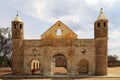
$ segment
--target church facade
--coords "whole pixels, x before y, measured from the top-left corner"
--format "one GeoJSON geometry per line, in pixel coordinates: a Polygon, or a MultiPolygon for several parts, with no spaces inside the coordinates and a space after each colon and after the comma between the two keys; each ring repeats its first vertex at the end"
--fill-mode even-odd
{"type": "Polygon", "coordinates": [[[15,18],[11,23],[12,23],[12,56],[13,74],[16,75],[29,75],[34,74],[46,76],[54,75],[60,72],[57,72],[55,73],[53,69],[58,68],[64,68],[66,71],[65,75],[75,76],[82,75],[107,75],[107,65],[108,45],[108,21],[107,19],[101,10],[97,20],[94,23],[94,39],[78,39],[76,34],[68,27],[63,23],[60,21],[58,21],[53,25],[45,32],[41,35],[41,39],[33,40],[25,40],[24,37],[24,24],[23,22],[18,15],[15,18]]]}

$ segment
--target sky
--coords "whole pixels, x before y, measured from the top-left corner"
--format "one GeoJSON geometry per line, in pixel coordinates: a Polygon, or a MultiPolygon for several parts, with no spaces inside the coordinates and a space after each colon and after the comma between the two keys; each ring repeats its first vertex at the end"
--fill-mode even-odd
{"type": "Polygon", "coordinates": [[[24,23],[24,35],[25,39],[40,39],[40,35],[41,35],[56,22],[58,21],[62,21],[65,24],[77,34],[79,39],[88,38],[94,38],[94,23],[97,19],[98,16],[100,12],[100,8],[103,8],[103,11],[105,15],[109,21],[109,32],[108,55],[117,55],[119,58],[120,60],[120,9],[120,0],[0,0],[0,27],[11,27],[11,21],[13,21],[18,12],[19,17],[21,18],[24,23]]]}

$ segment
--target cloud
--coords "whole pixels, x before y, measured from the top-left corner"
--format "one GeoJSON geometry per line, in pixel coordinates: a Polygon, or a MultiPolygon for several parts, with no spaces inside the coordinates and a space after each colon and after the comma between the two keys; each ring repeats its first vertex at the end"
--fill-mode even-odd
{"type": "MultiPolygon", "coordinates": [[[[109,35],[109,45],[108,43],[109,51],[109,55],[115,55],[119,56],[119,61],[120,59],[120,30],[115,28],[115,27],[111,29],[113,30],[110,30],[109,35]]],[[[118,28],[119,28],[119,27],[118,26],[118,28]]]]}
{"type": "Polygon", "coordinates": [[[92,16],[93,14],[89,11],[88,11],[89,9],[85,4],[83,0],[70,0],[62,1],[64,0],[59,1],[55,0],[53,1],[49,1],[43,0],[45,1],[38,0],[40,1],[32,0],[34,1],[29,1],[26,6],[24,1],[22,2],[18,2],[22,5],[19,5],[24,12],[25,13],[36,18],[40,20],[48,23],[52,23],[52,24],[58,20],[60,20],[64,22],[69,26],[75,31],[82,30],[86,31],[90,31],[92,29],[94,18],[92,16]],[[79,4],[82,3],[81,5],[79,4]]]}
{"type": "Polygon", "coordinates": [[[119,15],[120,11],[119,10],[119,6],[120,0],[51,0],[14,0],[8,1],[2,0],[0,7],[0,9],[4,9],[1,13],[1,14],[5,13],[6,15],[3,15],[7,18],[6,19],[5,21],[3,16],[1,16],[0,17],[3,18],[1,22],[7,23],[6,22],[6,20],[8,20],[7,16],[9,12],[9,16],[17,11],[17,10],[21,13],[20,17],[23,13],[25,15],[21,17],[24,17],[23,22],[25,19],[25,37],[28,38],[39,38],[38,36],[41,34],[57,21],[60,20],[63,22],[78,35],[79,38],[93,38],[94,34],[94,22],[97,18],[101,7],[104,8],[104,11],[106,15],[109,20],[109,54],[119,54],[120,50],[119,47],[120,49],[120,37],[120,22],[119,15]],[[16,11],[12,11],[14,10],[16,10],[16,11]],[[2,4],[2,8],[1,6],[2,4]],[[11,11],[9,11],[10,9],[11,11]],[[31,18],[28,18],[29,17],[31,18]]]}
{"type": "Polygon", "coordinates": [[[112,30],[109,35],[112,39],[115,39],[120,38],[120,30],[112,30]]]}
{"type": "Polygon", "coordinates": [[[104,8],[108,8],[109,9],[115,5],[115,2],[116,4],[118,0],[85,0],[85,4],[90,7],[96,10],[97,10],[102,7],[104,8]],[[109,5],[109,6],[108,7],[108,5],[109,5]]]}
{"type": "Polygon", "coordinates": [[[109,8],[114,6],[117,1],[118,0],[108,0],[110,1],[106,0],[102,0],[103,2],[103,4],[104,2],[107,7],[109,4],[109,8]]]}
{"type": "Polygon", "coordinates": [[[113,49],[119,49],[120,47],[120,42],[117,41],[117,42],[112,43],[111,41],[109,44],[110,47],[108,48],[113,49]]]}

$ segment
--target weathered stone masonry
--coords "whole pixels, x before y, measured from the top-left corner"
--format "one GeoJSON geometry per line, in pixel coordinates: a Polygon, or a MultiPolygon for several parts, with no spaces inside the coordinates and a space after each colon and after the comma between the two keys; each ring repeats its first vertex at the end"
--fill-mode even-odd
{"type": "Polygon", "coordinates": [[[13,74],[16,75],[30,75],[32,74],[32,70],[35,70],[38,75],[42,75],[47,76],[54,75],[52,71],[52,68],[55,67],[63,67],[67,70],[67,74],[65,75],[71,75],[75,76],[80,75],[107,75],[107,64],[108,44],[108,21],[106,17],[104,15],[102,11],[101,11],[97,19],[94,24],[94,39],[78,39],[76,34],[69,28],[63,23],[60,21],[57,22],[44,33],[41,35],[41,39],[33,40],[25,40],[24,37],[24,24],[23,22],[17,14],[16,18],[12,21],[12,51],[13,55],[12,59],[13,67],[13,74]]]}

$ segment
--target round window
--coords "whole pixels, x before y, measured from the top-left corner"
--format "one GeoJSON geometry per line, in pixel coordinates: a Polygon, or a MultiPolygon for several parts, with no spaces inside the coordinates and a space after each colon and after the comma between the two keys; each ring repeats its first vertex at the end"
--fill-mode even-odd
{"type": "Polygon", "coordinates": [[[37,50],[35,49],[33,49],[33,54],[37,54],[37,50]]]}
{"type": "Polygon", "coordinates": [[[86,52],[86,49],[82,49],[81,52],[83,54],[87,53],[86,52]]]}

